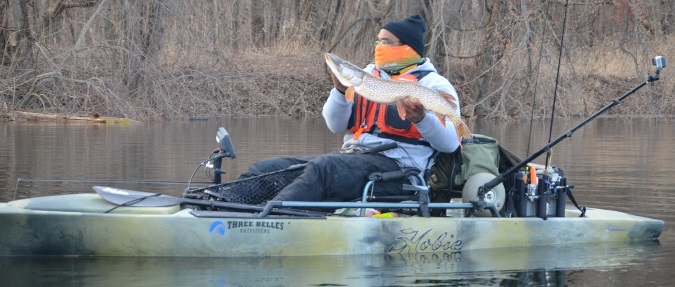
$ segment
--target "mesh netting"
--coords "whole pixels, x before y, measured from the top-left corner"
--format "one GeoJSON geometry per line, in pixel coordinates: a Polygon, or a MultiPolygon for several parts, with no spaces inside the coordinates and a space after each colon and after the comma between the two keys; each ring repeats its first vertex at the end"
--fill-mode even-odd
{"type": "Polygon", "coordinates": [[[275,196],[285,187],[289,184],[302,173],[302,166],[297,166],[274,172],[264,174],[221,184],[211,187],[203,192],[219,198],[224,201],[236,203],[257,204],[265,202],[271,199],[275,196]]]}

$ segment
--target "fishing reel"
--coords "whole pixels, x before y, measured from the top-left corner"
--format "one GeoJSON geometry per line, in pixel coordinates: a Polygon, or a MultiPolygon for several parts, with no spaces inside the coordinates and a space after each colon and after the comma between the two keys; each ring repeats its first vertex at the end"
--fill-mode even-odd
{"type": "Polygon", "coordinates": [[[528,164],[522,178],[524,185],[524,193],[520,194],[519,200],[516,210],[520,216],[531,217],[536,216],[545,219],[548,217],[565,217],[565,206],[566,194],[575,186],[567,184],[567,179],[561,169],[555,166],[550,166],[546,168],[542,165],[528,164]]]}

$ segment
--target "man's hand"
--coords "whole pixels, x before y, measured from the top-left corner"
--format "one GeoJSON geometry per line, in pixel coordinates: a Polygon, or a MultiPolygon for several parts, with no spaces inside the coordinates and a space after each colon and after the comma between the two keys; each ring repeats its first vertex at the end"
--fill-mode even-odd
{"type": "Polygon", "coordinates": [[[338,91],[339,91],[343,94],[345,94],[347,87],[343,85],[342,84],[333,73],[330,73],[331,79],[338,91]]]}
{"type": "Polygon", "coordinates": [[[426,114],[426,110],[422,104],[420,103],[418,99],[408,97],[397,102],[397,108],[401,117],[406,119],[414,123],[418,123],[424,118],[426,114]]]}

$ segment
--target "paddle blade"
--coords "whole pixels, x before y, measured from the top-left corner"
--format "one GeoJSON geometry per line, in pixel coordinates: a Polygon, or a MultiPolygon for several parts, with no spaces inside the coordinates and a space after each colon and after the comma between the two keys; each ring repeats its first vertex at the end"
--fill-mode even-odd
{"type": "Polygon", "coordinates": [[[95,186],[92,189],[104,199],[114,204],[126,206],[149,207],[160,207],[180,204],[183,201],[179,198],[159,194],[109,187],[95,186]]]}

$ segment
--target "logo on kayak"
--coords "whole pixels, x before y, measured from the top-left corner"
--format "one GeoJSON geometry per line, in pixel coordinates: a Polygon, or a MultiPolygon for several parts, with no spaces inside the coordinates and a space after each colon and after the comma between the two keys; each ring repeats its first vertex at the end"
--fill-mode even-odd
{"type": "Polygon", "coordinates": [[[271,221],[248,221],[214,221],[211,225],[209,229],[209,233],[216,233],[224,236],[227,230],[232,230],[236,229],[240,233],[270,233],[270,230],[283,230],[285,224],[291,224],[287,222],[271,221]]]}
{"type": "Polygon", "coordinates": [[[284,222],[272,221],[248,221],[226,221],[227,229],[238,229],[240,233],[270,233],[270,230],[284,230],[284,222]]]}
{"type": "Polygon", "coordinates": [[[462,245],[462,240],[456,239],[454,235],[443,232],[437,236],[432,233],[433,228],[423,232],[411,228],[407,228],[400,231],[405,235],[395,238],[396,242],[387,249],[385,253],[405,253],[432,252],[448,251],[453,252],[457,252],[461,251],[462,245]]]}
{"type": "Polygon", "coordinates": [[[217,233],[221,235],[224,235],[226,231],[226,227],[224,223],[220,221],[216,221],[212,223],[209,230],[209,233],[217,233]]]}

